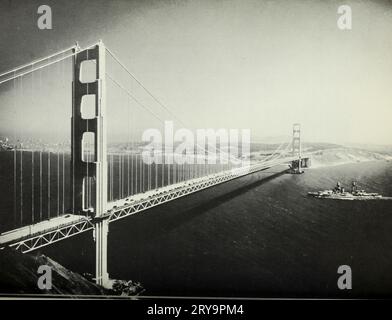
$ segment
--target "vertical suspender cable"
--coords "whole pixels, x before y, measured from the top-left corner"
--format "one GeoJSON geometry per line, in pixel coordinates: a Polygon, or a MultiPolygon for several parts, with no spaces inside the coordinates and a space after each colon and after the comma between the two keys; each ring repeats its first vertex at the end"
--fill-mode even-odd
{"type": "Polygon", "coordinates": [[[112,174],[111,169],[112,171],[111,166],[112,168],[111,163],[111,155],[109,152],[108,156],[109,168],[108,172],[109,170],[109,201],[112,201],[111,184],[112,174]]]}
{"type": "Polygon", "coordinates": [[[167,165],[168,175],[168,183],[166,184],[170,185],[170,162],[169,160],[167,165]]]}
{"type": "MultiPolygon", "coordinates": [[[[138,159],[138,155],[136,151],[135,153],[135,194],[139,193],[138,192],[138,178],[139,180],[138,173],[138,165],[139,167],[138,159]]],[[[135,146],[136,148],[136,145],[135,146]]]]}
{"type": "Polygon", "coordinates": [[[158,187],[158,174],[157,172],[158,164],[156,160],[154,163],[155,180],[155,189],[159,188],[158,187]]]}
{"type": "Polygon", "coordinates": [[[107,186],[108,184],[107,189],[108,190],[107,193],[108,193],[107,196],[108,197],[107,201],[108,201],[112,200],[110,198],[110,180],[111,176],[110,169],[111,168],[110,165],[110,155],[108,152],[107,156],[108,170],[108,179],[107,186]]]}
{"type": "Polygon", "coordinates": [[[147,164],[148,174],[148,190],[152,189],[151,188],[151,164],[149,163],[147,164]]]}
{"type": "Polygon", "coordinates": [[[20,153],[20,203],[21,201],[20,208],[20,223],[22,226],[23,222],[23,151],[21,148],[20,153]]]}
{"type": "Polygon", "coordinates": [[[59,216],[60,212],[60,153],[58,149],[57,154],[57,216],[59,216]]]}
{"type": "Polygon", "coordinates": [[[121,174],[120,179],[120,187],[121,185],[119,199],[121,199],[123,195],[123,156],[120,152],[119,158],[120,156],[120,170],[121,174]]]}
{"type": "MultiPolygon", "coordinates": [[[[71,153],[72,164],[71,162],[72,169],[71,167],[70,169],[72,173],[72,180],[71,178],[72,187],[71,185],[72,190],[71,207],[72,213],[75,213],[75,156],[74,158],[75,152],[75,136],[74,132],[75,124],[75,108],[73,105],[72,110],[72,127],[71,140],[72,138],[71,144],[72,148],[71,153]]],[[[76,78],[75,69],[74,63],[77,58],[76,54],[72,59],[72,75],[71,73],[72,81],[72,92],[75,92],[75,82],[76,78]]],[[[74,52],[76,52],[76,49],[74,49],[74,52]]]]}
{"type": "Polygon", "coordinates": [[[162,185],[160,186],[163,187],[164,185],[164,177],[165,167],[164,169],[165,157],[164,148],[165,147],[161,146],[161,155],[162,159],[161,174],[162,185]]]}
{"type": "Polygon", "coordinates": [[[139,182],[138,180],[139,186],[139,192],[144,192],[144,165],[142,161],[142,157],[141,152],[139,155],[138,153],[139,161],[139,182]]]}
{"type": "Polygon", "coordinates": [[[174,153],[173,156],[173,169],[172,167],[173,171],[173,182],[175,185],[176,181],[176,177],[177,179],[176,174],[176,164],[174,158],[174,153]]]}
{"type": "Polygon", "coordinates": [[[141,192],[144,192],[144,162],[143,164],[141,153],[139,156],[140,168],[139,175],[140,177],[139,188],[141,192]]]}
{"type": "Polygon", "coordinates": [[[51,173],[51,155],[50,157],[51,152],[52,151],[48,150],[48,175],[47,182],[48,180],[47,193],[47,198],[48,204],[47,202],[48,210],[48,214],[47,212],[48,218],[50,218],[50,206],[51,208],[50,201],[50,197],[51,179],[50,177],[51,173]]]}
{"type": "Polygon", "coordinates": [[[17,202],[16,198],[17,186],[17,178],[16,171],[17,161],[17,157],[16,146],[15,146],[13,151],[14,159],[14,198],[13,196],[14,200],[14,220],[13,222],[15,227],[16,224],[16,220],[17,202]]]}
{"type": "Polygon", "coordinates": [[[121,190],[120,199],[123,198],[124,182],[124,158],[123,154],[120,154],[121,173],[121,190]]]}
{"type": "Polygon", "coordinates": [[[129,149],[128,147],[127,162],[127,196],[131,195],[130,194],[130,156],[129,149]]]}
{"type": "Polygon", "coordinates": [[[129,118],[130,124],[130,151],[129,149],[130,157],[130,164],[131,168],[130,175],[130,194],[133,195],[134,193],[134,164],[133,166],[134,158],[134,150],[133,131],[134,131],[133,124],[133,113],[131,100],[129,98],[128,102],[130,113],[130,120],[129,118]]]}
{"type": "Polygon", "coordinates": [[[40,198],[40,222],[42,219],[42,150],[40,150],[39,155],[39,164],[40,182],[39,196],[40,198]]]}
{"type": "Polygon", "coordinates": [[[32,215],[32,220],[33,224],[35,220],[34,203],[34,150],[32,150],[31,167],[32,165],[32,192],[31,199],[32,205],[31,203],[32,215]]]}
{"type": "Polygon", "coordinates": [[[108,194],[109,192],[108,196],[108,200],[111,201],[111,157],[109,152],[108,157],[108,194]]]}
{"type": "MultiPolygon", "coordinates": [[[[61,179],[62,177],[62,198],[61,196],[62,202],[62,206],[61,211],[63,215],[65,212],[65,207],[64,203],[65,193],[64,189],[65,185],[65,167],[64,160],[65,144],[66,146],[65,140],[61,146],[62,148],[61,152],[62,158],[61,179]]],[[[62,85],[62,89],[65,89],[65,72],[66,60],[65,58],[62,62],[61,60],[61,75],[62,85]]],[[[64,53],[63,52],[62,57],[64,57],[64,53]]]]}
{"type": "MultiPolygon", "coordinates": [[[[20,136],[21,146],[21,151],[20,170],[20,192],[21,196],[20,197],[21,201],[20,214],[20,220],[21,226],[23,223],[23,154],[22,135],[20,136]]],[[[21,84],[21,97],[23,97],[23,79],[22,77],[20,78],[21,84]]]]}
{"type": "MultiPolygon", "coordinates": [[[[39,164],[40,182],[40,188],[39,192],[40,200],[40,221],[42,221],[43,212],[42,207],[43,207],[42,202],[42,176],[43,172],[42,167],[42,149],[40,149],[39,158],[39,164]]],[[[39,87],[41,93],[42,87],[42,70],[39,70],[39,87]]]]}
{"type": "Polygon", "coordinates": [[[127,111],[128,115],[127,119],[128,125],[128,133],[127,146],[126,151],[127,149],[127,198],[130,194],[130,190],[129,186],[130,174],[129,170],[130,170],[130,130],[130,112],[129,97],[127,97],[127,111]]]}
{"type": "MultiPolygon", "coordinates": [[[[17,217],[17,201],[16,197],[17,191],[17,148],[16,144],[17,138],[16,140],[17,135],[16,131],[16,127],[15,125],[14,136],[14,186],[14,196],[13,194],[14,202],[14,208],[13,212],[14,216],[13,227],[16,227],[17,217]]],[[[16,85],[16,78],[13,79],[13,83],[14,103],[14,110],[18,110],[17,109],[16,99],[17,93],[16,88],[15,83],[16,85]]],[[[15,70],[14,72],[14,76],[15,78],[15,70]]],[[[17,115],[16,111],[15,111],[15,115],[17,115]]]]}
{"type": "Polygon", "coordinates": [[[122,198],[121,197],[121,154],[118,154],[118,199],[122,198]]]}
{"type": "Polygon", "coordinates": [[[119,186],[119,190],[118,195],[119,193],[118,199],[121,199],[121,190],[122,178],[121,174],[122,176],[121,168],[122,170],[121,165],[121,154],[119,154],[118,157],[118,172],[119,180],[118,178],[119,186]]]}
{"type": "MultiPolygon", "coordinates": [[[[131,149],[131,193],[133,196],[134,192],[134,179],[135,181],[134,174],[134,143],[133,130],[134,132],[133,125],[133,114],[131,109],[131,111],[131,149]]],[[[132,107],[132,105],[129,106],[132,107]]]]}
{"type": "Polygon", "coordinates": [[[113,200],[112,187],[112,180],[113,176],[112,169],[113,164],[112,163],[112,154],[109,154],[109,170],[110,174],[109,185],[109,197],[111,202],[113,200]]]}
{"type": "Polygon", "coordinates": [[[111,188],[112,198],[112,202],[114,199],[114,156],[115,155],[111,154],[111,164],[112,162],[111,168],[112,172],[111,177],[111,188]]]}
{"type": "MultiPolygon", "coordinates": [[[[32,150],[32,160],[31,167],[32,177],[31,188],[32,186],[31,199],[32,220],[33,224],[35,220],[34,211],[34,150],[32,150]]],[[[34,89],[34,74],[32,71],[31,76],[31,82],[32,80],[31,87],[31,97],[32,97],[31,101],[34,107],[34,97],[33,93],[34,89]]],[[[34,66],[34,64],[33,63],[32,66],[32,70],[34,66]]]]}
{"type": "Polygon", "coordinates": [[[65,152],[63,149],[62,156],[62,212],[64,215],[65,211],[65,162],[64,160],[65,152]]]}

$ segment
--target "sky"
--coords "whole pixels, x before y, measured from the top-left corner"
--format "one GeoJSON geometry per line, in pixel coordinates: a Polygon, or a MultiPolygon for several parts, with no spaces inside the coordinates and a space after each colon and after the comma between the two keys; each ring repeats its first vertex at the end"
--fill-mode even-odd
{"type": "MultiPolygon", "coordinates": [[[[392,1],[312,1],[300,0],[280,1],[223,0],[177,1],[111,1],[93,0],[44,1],[53,9],[53,30],[40,30],[37,26],[37,8],[43,1],[0,0],[0,72],[73,45],[77,40],[82,47],[101,39],[143,83],[157,97],[190,128],[240,128],[251,129],[253,140],[276,136],[290,135],[293,123],[301,122],[303,139],[307,141],[337,143],[392,144],[392,89],[392,1]],[[340,30],[337,26],[337,8],[344,3],[352,7],[352,30],[340,30]]],[[[0,126],[30,126],[31,130],[64,130],[69,127],[69,119],[55,125],[50,121],[49,112],[62,119],[69,114],[70,91],[62,90],[68,97],[61,98],[49,83],[46,90],[38,90],[42,97],[30,99],[41,110],[36,112],[25,103],[12,101],[12,87],[0,89],[0,126]],[[25,120],[16,124],[10,120],[16,113],[25,120]]],[[[52,75],[40,74],[39,77],[53,84],[57,79],[52,75]]],[[[69,79],[63,77],[59,88],[69,88],[69,79]]],[[[31,80],[38,82],[36,78],[27,80],[27,86],[34,86],[31,80]]],[[[113,113],[116,108],[108,103],[108,107],[113,113]]],[[[57,72],[69,67],[64,63],[57,72]]],[[[19,85],[26,86],[17,82],[13,89],[19,85]]]]}

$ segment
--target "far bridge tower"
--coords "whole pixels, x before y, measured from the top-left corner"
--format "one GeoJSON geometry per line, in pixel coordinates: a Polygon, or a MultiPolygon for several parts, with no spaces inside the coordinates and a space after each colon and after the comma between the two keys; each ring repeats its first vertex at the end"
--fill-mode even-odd
{"type": "Polygon", "coordinates": [[[305,172],[301,169],[303,168],[308,168],[310,165],[310,159],[307,157],[302,157],[302,153],[301,132],[301,126],[298,122],[293,125],[292,147],[292,154],[296,159],[292,161],[290,166],[291,168],[291,172],[297,174],[298,174],[305,172]]]}

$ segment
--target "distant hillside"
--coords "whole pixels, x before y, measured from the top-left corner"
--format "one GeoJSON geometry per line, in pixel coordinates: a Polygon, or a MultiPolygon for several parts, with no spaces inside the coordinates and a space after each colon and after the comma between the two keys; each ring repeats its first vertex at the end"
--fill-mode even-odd
{"type": "MultiPolygon", "coordinates": [[[[302,144],[302,152],[306,154],[311,154],[312,162],[312,167],[329,166],[351,163],[380,160],[392,160],[392,146],[363,146],[359,147],[355,146],[345,146],[329,143],[305,143],[302,144]]],[[[263,157],[273,154],[277,149],[282,150],[287,146],[290,151],[292,146],[289,144],[285,144],[282,146],[277,144],[251,143],[251,160],[263,159],[263,157]]]]}
{"type": "Polygon", "coordinates": [[[341,147],[337,148],[326,149],[312,153],[312,167],[316,167],[337,165],[349,163],[354,163],[359,162],[381,160],[392,160],[392,154],[385,152],[376,152],[368,150],[362,149],[341,147]]]}
{"type": "Polygon", "coordinates": [[[302,149],[308,151],[306,152],[310,152],[318,150],[326,150],[330,149],[345,148],[341,145],[329,143],[309,143],[305,142],[303,143],[302,144],[302,149]]]}

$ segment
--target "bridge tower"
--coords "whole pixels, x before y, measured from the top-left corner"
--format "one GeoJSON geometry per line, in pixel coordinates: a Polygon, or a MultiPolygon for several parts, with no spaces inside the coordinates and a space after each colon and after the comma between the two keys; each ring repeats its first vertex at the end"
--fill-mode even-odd
{"type": "Polygon", "coordinates": [[[293,161],[292,166],[293,171],[294,169],[294,173],[301,173],[301,166],[302,162],[301,155],[301,128],[299,123],[295,123],[293,126],[292,147],[292,153],[294,157],[298,157],[298,160],[293,161]]]}
{"type": "Polygon", "coordinates": [[[71,129],[71,206],[74,214],[87,214],[92,215],[94,224],[94,237],[96,245],[96,283],[103,286],[108,282],[109,278],[107,270],[107,247],[108,221],[105,217],[107,202],[107,157],[105,111],[106,107],[105,84],[105,47],[102,40],[93,47],[82,51],[78,47],[74,49],[73,64],[73,85],[71,129]],[[82,64],[89,61],[95,63],[95,80],[91,82],[82,82],[81,78],[82,64]],[[82,116],[83,100],[85,96],[94,96],[95,102],[95,115],[89,119],[82,116]],[[85,158],[84,142],[87,132],[94,135],[94,149],[92,157],[85,158]],[[88,185],[92,185],[91,200],[86,195],[88,185]]]}

